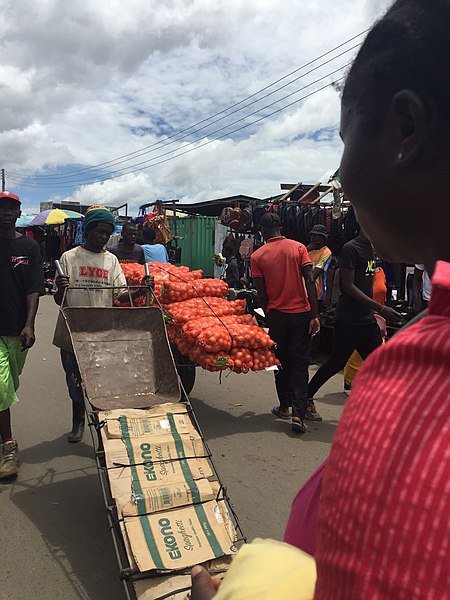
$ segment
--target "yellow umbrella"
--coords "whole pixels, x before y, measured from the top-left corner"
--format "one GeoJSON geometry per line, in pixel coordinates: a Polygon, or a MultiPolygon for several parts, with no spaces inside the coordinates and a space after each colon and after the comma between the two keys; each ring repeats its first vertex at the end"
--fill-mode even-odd
{"type": "Polygon", "coordinates": [[[43,211],[36,216],[31,222],[28,226],[58,225],[63,224],[66,220],[71,219],[83,219],[83,215],[77,212],[68,210],[53,209],[43,211]]]}

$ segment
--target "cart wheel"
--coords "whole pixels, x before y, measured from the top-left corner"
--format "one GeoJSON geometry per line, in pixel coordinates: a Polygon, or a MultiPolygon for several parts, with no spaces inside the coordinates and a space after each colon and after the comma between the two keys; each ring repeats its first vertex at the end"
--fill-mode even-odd
{"type": "Polygon", "coordinates": [[[178,349],[171,344],[171,348],[176,368],[177,371],[184,389],[187,395],[189,395],[194,387],[196,375],[196,369],[195,364],[186,357],[182,355],[178,349]]]}

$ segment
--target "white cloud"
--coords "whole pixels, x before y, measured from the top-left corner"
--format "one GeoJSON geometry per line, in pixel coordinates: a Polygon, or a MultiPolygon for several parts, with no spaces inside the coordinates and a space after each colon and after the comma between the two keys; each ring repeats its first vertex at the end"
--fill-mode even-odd
{"type": "MultiPolygon", "coordinates": [[[[53,196],[108,203],[128,201],[135,206],[150,199],[176,197],[196,200],[240,193],[265,196],[277,193],[279,181],[313,181],[337,167],[341,146],[335,132],[339,117],[339,96],[331,87],[257,124],[223,139],[214,139],[229,130],[214,134],[216,130],[263,105],[257,104],[172,145],[163,145],[165,137],[227,107],[365,29],[387,4],[385,0],[367,0],[360,6],[349,0],[334,1],[254,0],[168,0],[158,3],[141,0],[93,0],[88,3],[75,3],[62,0],[3,0],[0,34],[2,105],[0,109],[0,154],[7,173],[7,185],[18,190],[32,205],[53,196]],[[157,143],[143,156],[116,166],[130,170],[134,164],[145,161],[161,162],[191,147],[183,145],[195,140],[195,148],[211,140],[210,144],[168,162],[102,183],[80,184],[103,175],[103,171],[80,171],[70,179],[64,174],[119,157],[157,143]],[[16,174],[48,174],[48,170],[62,179],[53,178],[50,188],[33,189],[16,174]],[[326,134],[310,136],[319,130],[326,134]]],[[[285,89],[286,94],[315,80],[350,60],[351,52],[285,89]]],[[[235,129],[339,77],[335,75],[230,128],[235,129]]],[[[283,91],[268,98],[267,103],[281,98],[283,91]]]]}

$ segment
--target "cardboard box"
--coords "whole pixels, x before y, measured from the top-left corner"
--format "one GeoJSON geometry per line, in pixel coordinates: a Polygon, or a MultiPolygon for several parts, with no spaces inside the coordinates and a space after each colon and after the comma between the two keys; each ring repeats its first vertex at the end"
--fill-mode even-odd
{"type": "Polygon", "coordinates": [[[151,417],[145,416],[134,417],[122,415],[117,419],[106,419],[106,427],[108,439],[120,439],[125,436],[130,437],[160,436],[170,432],[187,433],[196,432],[187,414],[174,414],[169,412],[165,414],[151,417]]]}
{"type": "MultiPolygon", "coordinates": [[[[222,499],[217,502],[222,519],[230,540],[233,545],[238,541],[238,538],[236,530],[227,506],[226,502],[222,499]]],[[[213,490],[215,491],[213,484],[213,490]]]]}
{"type": "MultiPolygon", "coordinates": [[[[148,579],[136,581],[133,585],[136,593],[137,600],[152,600],[165,598],[163,600],[189,600],[190,596],[191,580],[190,575],[179,575],[173,574],[168,576],[154,577],[148,579]]],[[[223,558],[207,562],[202,565],[207,569],[210,570],[213,577],[221,579],[223,578],[231,563],[231,557],[223,557],[223,558]]]]}
{"type": "Polygon", "coordinates": [[[189,575],[172,575],[159,578],[153,578],[148,580],[136,581],[133,585],[137,600],[154,600],[160,598],[164,598],[164,600],[190,600],[190,595],[191,579],[189,575]]]}
{"type": "Polygon", "coordinates": [[[177,570],[185,568],[226,555],[233,555],[236,551],[227,531],[221,511],[216,501],[211,501],[205,503],[165,512],[166,513],[124,518],[125,527],[135,561],[140,571],[155,570],[177,570]]]}
{"type": "Polygon", "coordinates": [[[149,417],[147,418],[162,416],[170,412],[173,414],[182,414],[187,413],[187,406],[182,403],[166,403],[151,407],[147,409],[126,409],[128,408],[113,409],[105,411],[100,411],[98,416],[100,422],[104,420],[113,419],[118,420],[122,416],[141,418],[142,417],[149,417]]]}
{"type": "Polygon", "coordinates": [[[177,482],[164,485],[155,485],[144,488],[140,488],[139,483],[133,482],[133,491],[132,500],[128,502],[120,507],[124,516],[133,516],[165,511],[178,507],[185,506],[214,499],[215,496],[210,483],[207,479],[200,479],[196,481],[191,479],[191,481],[177,482]]]}
{"type": "Polygon", "coordinates": [[[124,466],[145,464],[149,468],[156,463],[166,461],[179,460],[185,458],[195,458],[207,456],[207,451],[200,436],[196,431],[188,434],[181,434],[169,433],[159,436],[116,439],[104,439],[104,446],[107,468],[113,468],[117,466],[124,466]]]}

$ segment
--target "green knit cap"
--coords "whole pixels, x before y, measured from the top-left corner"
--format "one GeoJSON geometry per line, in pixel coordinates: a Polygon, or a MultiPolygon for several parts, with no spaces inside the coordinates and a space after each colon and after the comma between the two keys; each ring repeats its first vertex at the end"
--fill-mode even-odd
{"type": "Polygon", "coordinates": [[[95,205],[88,208],[85,215],[84,220],[84,232],[94,223],[106,223],[111,225],[115,228],[115,219],[113,215],[105,206],[95,205]]]}

